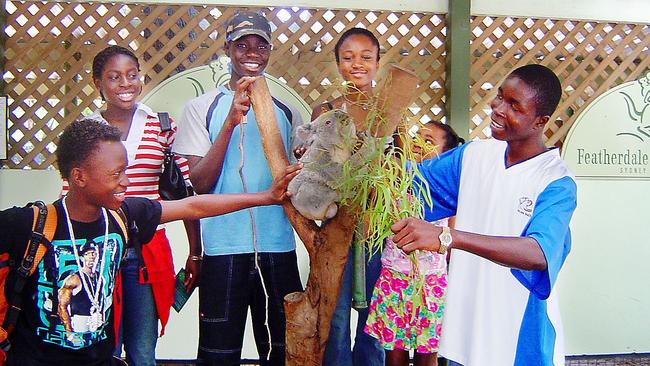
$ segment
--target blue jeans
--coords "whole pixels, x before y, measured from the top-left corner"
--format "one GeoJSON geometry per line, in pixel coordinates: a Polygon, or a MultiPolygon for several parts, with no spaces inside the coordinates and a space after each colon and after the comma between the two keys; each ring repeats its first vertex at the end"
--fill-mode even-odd
{"type": "Polygon", "coordinates": [[[255,267],[254,254],[243,254],[212,256],[203,256],[202,273],[199,289],[199,343],[198,354],[199,364],[227,366],[240,364],[241,353],[248,308],[250,307],[255,341],[262,366],[273,365],[284,365],[285,357],[285,330],[284,295],[302,290],[295,251],[281,253],[259,253],[259,261],[265,287],[269,297],[267,310],[266,297],[258,271],[255,267]],[[271,351],[268,359],[269,339],[265,323],[267,319],[271,337],[271,351]]]}
{"type": "Polygon", "coordinates": [[[137,258],[129,249],[122,265],[121,271],[122,275],[123,303],[122,318],[119,333],[117,347],[114,354],[120,357],[123,345],[126,352],[127,362],[130,366],[155,366],[155,350],[158,334],[158,319],[151,284],[140,284],[139,279],[139,266],[137,258]]]}
{"type": "MultiPolygon", "coordinates": [[[[329,336],[324,356],[323,366],[384,366],[384,351],[376,339],[363,332],[369,312],[369,308],[358,310],[358,319],[354,347],[351,351],[350,321],[352,300],[352,249],[350,249],[347,262],[344,269],[341,285],[335,311],[333,315],[329,336]]],[[[366,261],[366,295],[368,304],[370,304],[375,283],[381,270],[381,254],[376,254],[371,257],[370,262],[366,261]]]]}
{"type": "Polygon", "coordinates": [[[448,360],[447,361],[447,366],[463,366],[463,365],[454,361],[448,360]]]}

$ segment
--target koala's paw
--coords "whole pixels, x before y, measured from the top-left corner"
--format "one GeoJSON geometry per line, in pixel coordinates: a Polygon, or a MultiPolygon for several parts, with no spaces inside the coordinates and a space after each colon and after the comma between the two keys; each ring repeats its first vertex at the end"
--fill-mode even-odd
{"type": "Polygon", "coordinates": [[[336,203],[331,203],[333,204],[330,204],[326,211],[325,216],[326,219],[330,219],[334,217],[336,214],[338,210],[338,207],[336,203]]]}

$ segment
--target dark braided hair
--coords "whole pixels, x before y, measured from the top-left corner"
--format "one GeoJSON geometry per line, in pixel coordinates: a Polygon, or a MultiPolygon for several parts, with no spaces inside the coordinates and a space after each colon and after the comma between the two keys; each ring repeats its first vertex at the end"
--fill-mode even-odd
{"type": "Polygon", "coordinates": [[[60,137],[56,152],[56,157],[60,173],[62,178],[68,179],[72,169],[79,166],[89,158],[97,149],[100,142],[105,141],[110,141],[121,142],[121,133],[118,128],[96,120],[90,119],[83,119],[72,122],[64,131],[60,137]]]}
{"type": "Polygon", "coordinates": [[[355,27],[347,30],[340,36],[335,46],[334,50],[336,63],[338,65],[340,61],[339,56],[339,50],[343,43],[346,39],[353,35],[361,35],[365,36],[370,39],[372,43],[376,46],[376,61],[378,62],[380,58],[380,47],[379,42],[376,36],[370,31],[366,29],[362,28],[355,27]]]}
{"type": "Polygon", "coordinates": [[[458,136],[458,135],[453,129],[450,125],[442,123],[438,121],[431,121],[424,125],[425,128],[431,125],[435,126],[441,129],[445,132],[445,142],[442,148],[442,152],[452,149],[461,145],[465,143],[464,139],[458,136]]]}
{"type": "Polygon", "coordinates": [[[116,45],[112,45],[107,47],[101,51],[94,57],[92,65],[92,73],[93,79],[101,79],[101,75],[104,69],[105,65],[109,59],[116,55],[124,55],[129,57],[133,59],[137,66],[138,71],[140,71],[140,67],[138,59],[132,51],[124,47],[116,45]]]}

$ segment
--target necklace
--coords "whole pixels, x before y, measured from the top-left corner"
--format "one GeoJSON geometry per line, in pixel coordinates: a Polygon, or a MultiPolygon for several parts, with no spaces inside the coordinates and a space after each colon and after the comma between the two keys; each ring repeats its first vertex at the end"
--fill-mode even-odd
{"type": "Polygon", "coordinates": [[[107,246],[108,238],[108,226],[109,226],[106,209],[102,207],[101,210],[103,219],[105,224],[104,237],[101,250],[97,250],[96,260],[94,262],[90,274],[85,276],[82,269],[81,259],[76,244],[76,240],[72,224],[66,203],[67,196],[62,199],[62,204],[64,211],[71,241],[74,255],[78,269],[78,276],[80,277],[82,289],[86,294],[91,303],[90,314],[88,321],[88,329],[95,332],[103,323],[103,316],[100,307],[100,295],[103,295],[102,287],[103,281],[102,273],[104,272],[106,261],[102,258],[107,246]],[[95,285],[91,280],[97,269],[98,263],[100,263],[99,274],[95,285]]]}

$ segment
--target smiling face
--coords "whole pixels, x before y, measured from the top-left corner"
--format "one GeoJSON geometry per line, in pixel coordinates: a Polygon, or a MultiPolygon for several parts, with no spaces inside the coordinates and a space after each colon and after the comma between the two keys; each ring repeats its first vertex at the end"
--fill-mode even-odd
{"type": "Polygon", "coordinates": [[[538,116],[535,98],[535,91],[528,86],[524,81],[515,76],[509,76],[499,88],[497,95],[490,104],[492,109],[490,129],[494,138],[500,140],[526,144],[539,142],[544,127],[550,116],[538,116]]]}
{"type": "Polygon", "coordinates": [[[262,75],[268,63],[271,50],[271,45],[261,37],[257,35],[247,35],[232,41],[225,46],[226,55],[231,58],[232,68],[231,79],[235,82],[243,76],[255,76],[262,75]]]}
{"type": "Polygon", "coordinates": [[[379,66],[378,53],[377,47],[368,36],[358,34],[354,34],[345,39],[338,51],[339,62],[338,67],[340,73],[344,80],[351,82],[359,89],[363,91],[369,91],[372,87],[372,82],[377,72],[379,66]]]}
{"type": "Polygon", "coordinates": [[[107,108],[116,108],[124,110],[132,110],[142,89],[142,85],[137,62],[132,57],[122,54],[115,54],[107,60],[102,70],[99,78],[94,78],[94,84],[101,93],[106,101],[107,108]]]}
{"type": "Polygon", "coordinates": [[[86,201],[97,207],[103,207],[114,210],[118,209],[124,200],[127,187],[129,182],[126,175],[127,161],[126,151],[124,147],[120,142],[112,141],[100,141],[96,150],[78,167],[73,168],[72,178],[82,191],[86,201]]]}

